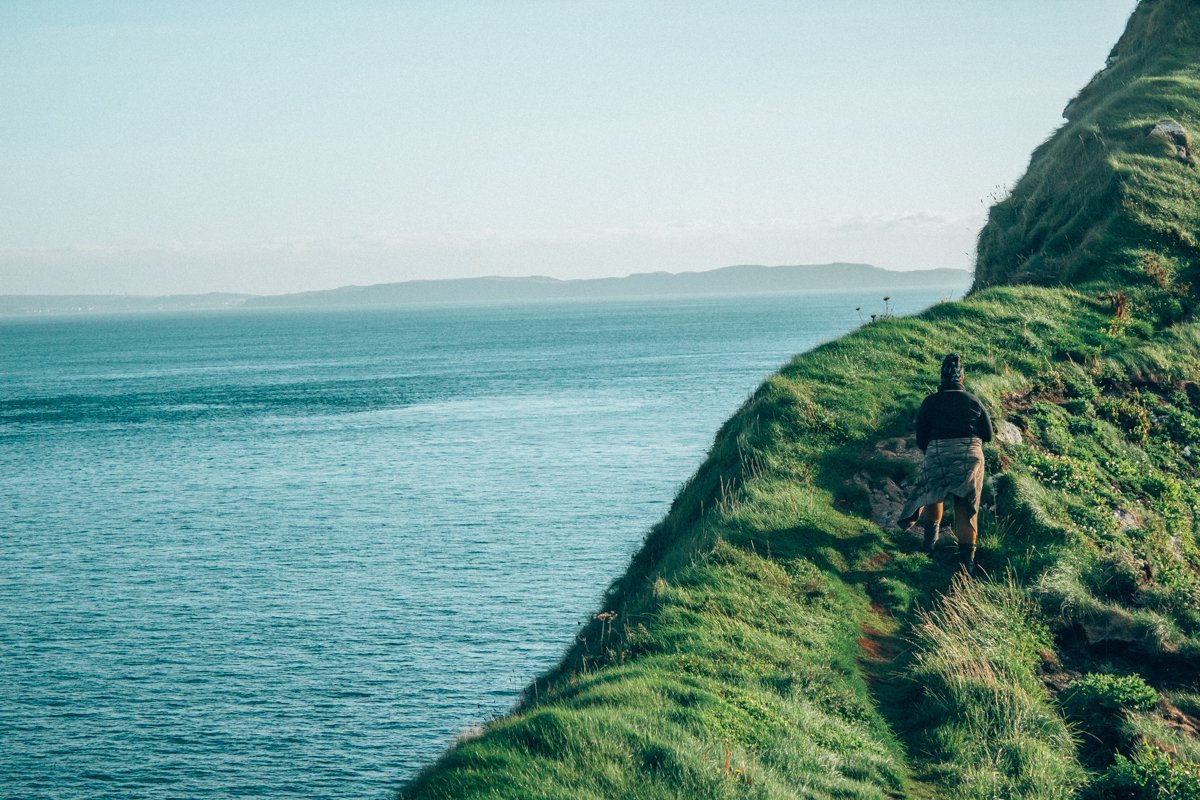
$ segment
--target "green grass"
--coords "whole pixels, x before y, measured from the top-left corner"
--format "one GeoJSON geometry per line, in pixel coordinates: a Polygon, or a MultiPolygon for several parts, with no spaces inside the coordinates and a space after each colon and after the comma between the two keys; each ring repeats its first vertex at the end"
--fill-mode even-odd
{"type": "Polygon", "coordinates": [[[1027,171],[1008,197],[994,206],[978,243],[977,286],[1025,282],[1066,284],[1106,277],[1115,280],[1137,275],[1140,260],[1151,252],[1167,272],[1182,271],[1189,280],[1197,279],[1196,262],[1200,249],[1200,186],[1195,178],[1200,151],[1183,160],[1165,137],[1149,135],[1160,120],[1171,119],[1181,124],[1194,139],[1192,150],[1200,149],[1200,8],[1191,0],[1142,0],[1110,57],[1110,63],[1066,108],[1067,123],[1034,153],[1027,171]]]}
{"type": "Polygon", "coordinates": [[[1027,176],[995,210],[981,238],[978,288],[963,302],[939,304],[917,317],[879,321],[798,357],[763,384],[717,434],[712,449],[556,669],[529,685],[517,709],[455,744],[401,793],[405,798],[1035,798],[1192,796],[1199,753],[1193,722],[1200,725],[1200,511],[1200,331],[1191,282],[1200,265],[1191,236],[1200,226],[1197,173],[1144,128],[1163,116],[1198,123],[1200,6],[1181,0],[1145,0],[1117,48],[1119,58],[1072,103],[1068,125],[1036,152],[1027,176]],[[979,561],[990,577],[975,583],[958,579],[951,545],[929,558],[916,552],[916,537],[879,524],[879,501],[915,469],[901,447],[921,399],[935,387],[941,353],[962,353],[970,386],[1002,421],[1020,429],[1021,443],[990,445],[979,561]],[[1153,694],[1098,715],[1079,713],[1078,692],[1133,692],[1143,684],[1153,694]]]}
{"type": "Polygon", "coordinates": [[[1128,658],[1192,657],[1197,617],[1189,603],[1194,579],[1196,473],[1181,448],[1200,445],[1200,414],[1172,370],[1188,373],[1200,363],[1200,328],[1191,323],[1116,339],[1105,332],[1111,310],[1090,291],[1006,286],[979,292],[964,302],[938,305],[918,317],[876,323],[799,357],[763,385],[722,429],[708,458],[603,602],[612,619],[595,621],[555,671],[527,689],[522,707],[451,750],[408,788],[408,797],[1068,797],[1086,778],[1064,717],[1041,682],[1040,671],[1061,657],[1087,660],[1091,644],[1109,650],[1116,640],[1089,641],[1075,630],[1129,616],[1134,637],[1120,643],[1128,658]],[[985,513],[980,561],[999,580],[952,586],[953,555],[919,556],[912,537],[875,526],[859,483],[876,484],[904,466],[877,454],[875,442],[908,434],[917,403],[935,384],[938,352],[957,348],[972,367],[967,380],[1001,418],[1025,429],[1025,444],[987,448],[997,483],[998,514],[985,513]],[[1112,511],[1133,506],[1142,527],[1120,532],[1112,511]],[[1146,563],[1154,563],[1158,578],[1145,580],[1146,563]]]}
{"type": "Polygon", "coordinates": [[[927,728],[933,765],[947,794],[965,797],[1069,798],[1083,782],[1083,772],[1074,756],[1074,745],[1068,726],[1050,702],[1037,673],[1053,644],[1048,628],[1038,619],[1038,608],[1011,575],[1004,582],[980,582],[960,577],[934,610],[919,615],[912,635],[916,644],[910,676],[924,687],[923,696],[933,711],[922,722],[927,728]]]}

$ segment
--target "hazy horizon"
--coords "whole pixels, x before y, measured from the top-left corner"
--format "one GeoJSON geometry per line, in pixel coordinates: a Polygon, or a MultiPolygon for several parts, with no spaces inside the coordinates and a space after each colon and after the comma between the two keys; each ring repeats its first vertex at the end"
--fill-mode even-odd
{"type": "Polygon", "coordinates": [[[912,274],[922,272],[959,271],[970,277],[972,270],[961,268],[937,268],[889,269],[859,262],[831,262],[824,264],[761,265],[753,264],[727,265],[710,269],[694,270],[634,272],[621,275],[558,278],[550,275],[529,274],[523,275],[498,275],[494,274],[474,275],[451,278],[420,278],[369,284],[344,284],[325,286],[293,292],[227,292],[219,290],[193,293],[108,292],[104,293],[43,292],[39,293],[0,293],[0,297],[41,296],[52,297],[80,297],[84,296],[107,297],[182,297],[202,295],[228,295],[256,297],[266,297],[302,293],[325,293],[341,289],[382,287],[396,284],[447,281],[477,281],[500,280],[523,281],[555,281],[567,283],[614,280],[623,280],[654,276],[668,276],[677,277],[708,274],[745,268],[785,269],[796,268],[816,268],[836,266],[864,266],[889,272],[912,274]]]}
{"type": "Polygon", "coordinates": [[[992,200],[1024,170],[1030,150],[1060,125],[1062,105],[1101,67],[1135,0],[881,3],[865,0],[818,7],[786,3],[609,4],[413,2],[399,6],[363,0],[331,9],[320,4],[271,2],[162,5],[149,2],[9,4],[0,9],[0,102],[6,109],[0,153],[0,294],[271,294],[420,279],[544,275],[565,279],[708,270],[736,264],[868,263],[889,269],[972,268],[975,237],[992,200]]]}

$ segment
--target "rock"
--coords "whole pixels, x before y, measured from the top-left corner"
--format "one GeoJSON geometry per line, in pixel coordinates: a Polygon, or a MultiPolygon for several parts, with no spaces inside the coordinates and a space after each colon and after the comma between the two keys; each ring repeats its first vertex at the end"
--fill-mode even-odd
{"type": "Polygon", "coordinates": [[[1113,510],[1114,517],[1121,531],[1124,532],[1133,529],[1140,529],[1142,525],[1141,521],[1136,515],[1129,511],[1120,508],[1113,510]]]}
{"type": "Polygon", "coordinates": [[[1088,644],[1092,646],[1116,643],[1129,645],[1144,653],[1159,654],[1179,652],[1177,637],[1163,621],[1136,617],[1127,610],[1117,607],[1110,607],[1090,612],[1078,622],[1088,644]]]}
{"type": "Polygon", "coordinates": [[[896,526],[900,511],[906,500],[906,492],[890,478],[884,478],[881,483],[873,483],[871,476],[864,472],[859,472],[853,479],[854,483],[867,490],[871,509],[871,518],[874,523],[886,530],[890,530],[896,526]]]}
{"type": "MultiPolygon", "coordinates": [[[[906,490],[889,477],[880,478],[863,471],[853,477],[852,482],[866,490],[871,508],[871,520],[884,529],[890,531],[896,524],[899,513],[907,499],[906,490]]],[[[878,441],[873,448],[876,452],[890,460],[899,460],[917,464],[922,460],[922,453],[915,445],[915,437],[897,437],[878,441]]]]}
{"type": "Polygon", "coordinates": [[[1008,420],[1001,422],[996,433],[996,439],[1000,442],[1009,445],[1019,445],[1023,443],[1023,436],[1020,428],[1008,420]]]}
{"type": "Polygon", "coordinates": [[[1187,137],[1187,132],[1180,123],[1170,119],[1164,119],[1159,122],[1152,131],[1153,134],[1165,135],[1173,138],[1177,136],[1187,137]]]}
{"type": "Polygon", "coordinates": [[[1150,135],[1155,135],[1163,137],[1174,146],[1179,160],[1191,163],[1190,144],[1190,137],[1186,129],[1179,123],[1171,119],[1163,119],[1156,124],[1150,135]]]}
{"type": "Polygon", "coordinates": [[[1081,626],[1087,641],[1091,645],[1107,642],[1135,643],[1144,639],[1144,633],[1140,631],[1136,619],[1129,613],[1121,609],[1114,608],[1095,613],[1082,621],[1081,626]]]}
{"type": "Polygon", "coordinates": [[[887,457],[905,460],[915,464],[922,460],[923,454],[916,446],[915,437],[896,437],[882,440],[876,443],[875,448],[877,452],[887,457]]]}

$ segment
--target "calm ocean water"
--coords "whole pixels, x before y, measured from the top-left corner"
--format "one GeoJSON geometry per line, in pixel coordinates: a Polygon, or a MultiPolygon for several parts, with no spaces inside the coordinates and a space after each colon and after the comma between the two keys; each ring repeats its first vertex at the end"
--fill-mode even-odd
{"type": "MultiPolygon", "coordinates": [[[[762,379],[795,353],[858,326],[854,306],[879,307],[873,292],[800,296],[367,311],[211,312],[175,316],[0,319],[0,798],[235,797],[384,798],[463,729],[509,708],[524,684],[553,664],[706,451],[718,426],[762,379]]],[[[955,292],[946,288],[893,293],[898,311],[908,314],[955,292]]]]}

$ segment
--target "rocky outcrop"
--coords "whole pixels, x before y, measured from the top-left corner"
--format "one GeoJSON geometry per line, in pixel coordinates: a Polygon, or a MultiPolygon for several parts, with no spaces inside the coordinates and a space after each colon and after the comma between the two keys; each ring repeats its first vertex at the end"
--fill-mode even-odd
{"type": "Polygon", "coordinates": [[[1155,125],[1150,135],[1159,136],[1167,140],[1175,149],[1178,158],[1187,163],[1193,163],[1190,148],[1190,137],[1186,129],[1179,123],[1171,119],[1163,119],[1155,125]]]}

